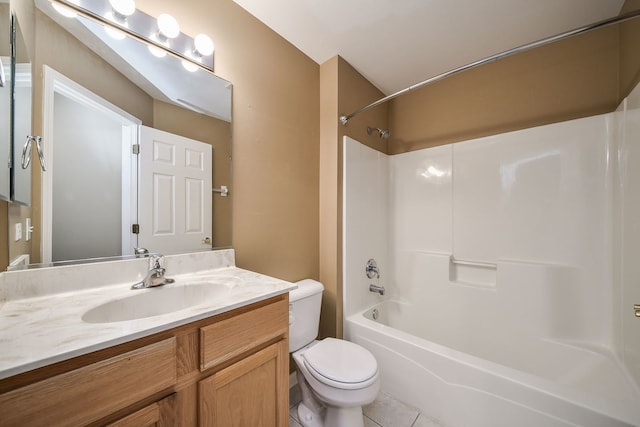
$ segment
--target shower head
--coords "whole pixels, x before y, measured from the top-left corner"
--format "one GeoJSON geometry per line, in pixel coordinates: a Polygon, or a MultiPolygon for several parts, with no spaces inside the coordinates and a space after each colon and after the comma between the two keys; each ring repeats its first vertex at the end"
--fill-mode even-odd
{"type": "Polygon", "coordinates": [[[384,129],[367,127],[367,132],[370,136],[374,131],[378,132],[380,138],[385,140],[389,138],[390,134],[390,130],[388,129],[384,129]]]}

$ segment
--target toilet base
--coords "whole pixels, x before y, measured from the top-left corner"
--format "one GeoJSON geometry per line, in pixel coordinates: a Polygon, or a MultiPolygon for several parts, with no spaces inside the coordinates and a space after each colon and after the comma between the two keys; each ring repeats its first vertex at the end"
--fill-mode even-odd
{"type": "Polygon", "coordinates": [[[312,411],[301,402],[297,407],[298,419],[303,427],[364,427],[364,419],[361,407],[351,407],[347,408],[329,407],[325,408],[326,412],[323,420],[321,415],[312,411]]]}
{"type": "Polygon", "coordinates": [[[303,427],[324,427],[324,423],[320,414],[315,413],[305,406],[303,402],[300,402],[297,409],[298,417],[299,421],[303,427]]]}
{"type": "Polygon", "coordinates": [[[361,405],[356,407],[348,407],[344,408],[338,407],[327,407],[326,410],[324,425],[328,427],[364,427],[364,420],[361,405]]]}

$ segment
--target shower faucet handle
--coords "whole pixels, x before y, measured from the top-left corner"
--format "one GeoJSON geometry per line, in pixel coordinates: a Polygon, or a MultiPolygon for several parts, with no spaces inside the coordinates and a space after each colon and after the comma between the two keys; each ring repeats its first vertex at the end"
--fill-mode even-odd
{"type": "Polygon", "coordinates": [[[370,279],[375,278],[373,277],[379,278],[380,276],[378,267],[376,261],[373,259],[369,259],[366,264],[365,269],[366,276],[370,279]]]}

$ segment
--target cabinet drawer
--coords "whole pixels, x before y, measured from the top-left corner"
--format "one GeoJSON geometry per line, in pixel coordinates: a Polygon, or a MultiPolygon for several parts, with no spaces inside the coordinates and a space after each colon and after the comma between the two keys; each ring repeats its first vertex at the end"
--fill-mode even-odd
{"type": "Polygon", "coordinates": [[[174,393],[166,398],[145,407],[117,421],[107,425],[106,427],[162,427],[167,426],[172,427],[178,424],[174,416],[175,414],[175,400],[176,394],[174,393]]]}
{"type": "Polygon", "coordinates": [[[286,335],[288,331],[288,298],[284,297],[274,303],[240,314],[205,327],[200,328],[200,349],[201,353],[200,364],[201,372],[248,351],[277,337],[286,335]]]}
{"type": "Polygon", "coordinates": [[[52,426],[72,426],[83,425],[97,420],[148,396],[172,386],[176,383],[176,341],[174,337],[165,340],[26,386],[0,395],[0,404],[1,424],[5,426],[52,426]]]}

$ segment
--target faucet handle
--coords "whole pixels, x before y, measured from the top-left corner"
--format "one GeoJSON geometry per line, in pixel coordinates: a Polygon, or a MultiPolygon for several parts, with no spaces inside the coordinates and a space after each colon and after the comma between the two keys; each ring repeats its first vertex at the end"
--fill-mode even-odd
{"type": "Polygon", "coordinates": [[[160,269],[164,267],[164,256],[159,254],[155,254],[150,257],[149,261],[149,265],[150,269],[160,269]]]}
{"type": "Polygon", "coordinates": [[[378,267],[376,261],[373,259],[369,259],[366,264],[365,269],[366,276],[370,279],[375,278],[373,277],[379,278],[380,276],[378,267]]]}
{"type": "Polygon", "coordinates": [[[135,247],[134,250],[134,255],[136,255],[136,257],[140,257],[140,256],[149,254],[149,252],[146,248],[140,247],[135,247]]]}

